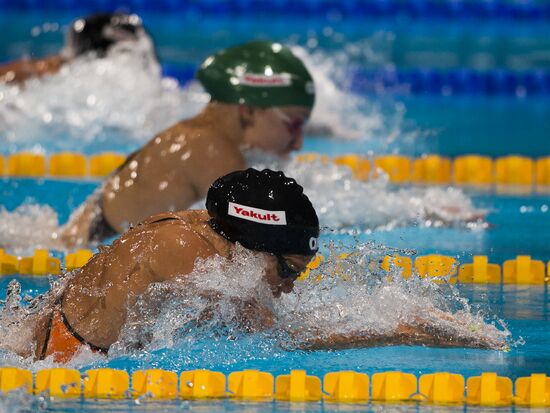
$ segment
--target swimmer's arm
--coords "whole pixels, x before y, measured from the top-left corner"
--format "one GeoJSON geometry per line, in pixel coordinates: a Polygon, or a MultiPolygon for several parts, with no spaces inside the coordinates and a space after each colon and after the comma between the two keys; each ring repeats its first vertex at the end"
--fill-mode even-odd
{"type": "Polygon", "coordinates": [[[398,325],[394,330],[382,333],[369,331],[356,331],[334,334],[323,337],[323,334],[309,334],[312,338],[304,341],[302,347],[306,349],[341,349],[361,347],[370,347],[388,345],[416,345],[440,347],[463,347],[504,350],[507,346],[506,341],[503,336],[496,334],[480,334],[479,330],[473,325],[469,328],[464,329],[464,322],[452,314],[437,309],[433,309],[424,315],[417,315],[412,323],[398,325]]]}
{"type": "Polygon", "coordinates": [[[333,334],[325,337],[315,337],[304,341],[299,347],[305,350],[335,350],[366,347],[372,347],[392,345],[401,345],[443,347],[462,347],[486,349],[502,350],[506,348],[506,341],[485,337],[481,337],[454,335],[435,326],[419,325],[420,326],[401,325],[395,330],[386,334],[356,331],[348,333],[333,334]]]}
{"type": "MultiPolygon", "coordinates": [[[[251,333],[263,331],[273,327],[275,324],[275,317],[273,311],[254,298],[244,298],[233,296],[226,298],[235,310],[235,320],[239,323],[235,327],[247,333],[251,333]]],[[[221,292],[212,290],[203,290],[196,294],[210,303],[208,304],[200,315],[198,320],[203,322],[212,319],[215,315],[217,305],[220,301],[224,300],[224,296],[221,292]]]]}
{"type": "Polygon", "coordinates": [[[275,317],[273,311],[253,298],[243,299],[234,296],[231,301],[236,305],[237,309],[238,318],[240,321],[240,327],[245,331],[250,333],[262,331],[271,328],[275,325],[275,317]]]}
{"type": "Polygon", "coordinates": [[[437,208],[432,209],[427,207],[425,218],[427,220],[438,222],[446,226],[459,223],[468,224],[483,224],[489,211],[481,209],[475,209],[468,213],[465,213],[460,207],[449,205],[451,206],[441,206],[439,209],[437,208]]]}
{"type": "Polygon", "coordinates": [[[98,205],[97,199],[100,194],[96,191],[75,211],[71,215],[67,223],[62,226],[58,235],[58,242],[61,244],[62,248],[69,249],[81,246],[87,246],[90,241],[90,237],[92,234],[90,232],[92,222],[101,211],[98,205]]]}
{"type": "Polygon", "coordinates": [[[11,83],[21,83],[30,78],[41,76],[47,74],[56,73],[66,61],[64,58],[59,55],[53,55],[40,60],[24,59],[3,65],[0,66],[0,82],[11,83]]]}
{"type": "Polygon", "coordinates": [[[28,59],[22,59],[22,60],[5,64],[0,66],[0,83],[15,83],[24,81],[28,77],[32,76],[32,62],[28,59]]]}
{"type": "Polygon", "coordinates": [[[217,254],[217,250],[207,241],[188,226],[177,220],[147,224],[143,228],[151,228],[146,234],[147,239],[145,242],[150,253],[147,259],[154,276],[151,282],[177,281],[186,282],[187,277],[194,269],[197,259],[205,259],[217,254]]]}

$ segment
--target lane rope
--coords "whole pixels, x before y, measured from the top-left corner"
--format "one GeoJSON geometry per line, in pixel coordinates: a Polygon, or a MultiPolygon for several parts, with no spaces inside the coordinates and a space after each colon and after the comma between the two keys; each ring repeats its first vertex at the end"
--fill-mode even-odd
{"type": "MultiPolygon", "coordinates": [[[[406,279],[415,276],[430,279],[437,283],[458,283],[544,285],[550,281],[550,261],[546,264],[541,260],[536,260],[527,255],[520,255],[513,259],[505,260],[502,264],[490,263],[487,256],[480,255],[474,256],[471,263],[460,263],[455,257],[437,254],[430,254],[417,257],[413,260],[410,256],[388,255],[372,259],[372,263],[388,273],[388,277],[399,275],[406,279]]],[[[81,249],[65,255],[62,260],[59,253],[53,252],[43,249],[35,249],[33,256],[23,257],[7,254],[0,248],[0,275],[6,276],[21,275],[44,276],[58,275],[65,271],[71,271],[85,265],[93,255],[93,251],[88,249],[81,249]]],[[[308,265],[298,280],[302,280],[312,275],[319,276],[318,272],[322,272],[322,262],[327,259],[319,253],[308,265]]],[[[341,254],[337,259],[344,260],[354,253],[349,254],[341,254]]],[[[331,274],[331,276],[340,276],[340,274],[331,274]]]]}
{"type": "MultiPolygon", "coordinates": [[[[392,184],[411,184],[471,186],[480,189],[505,189],[509,187],[522,191],[550,192],[550,155],[537,158],[515,155],[510,155],[494,158],[474,154],[458,156],[453,158],[432,154],[428,154],[415,158],[403,155],[390,154],[367,157],[356,154],[341,155],[332,158],[318,153],[305,153],[296,156],[297,161],[332,163],[350,168],[357,179],[366,180],[377,178],[384,173],[392,184]]],[[[49,155],[29,152],[20,152],[0,157],[0,175],[11,179],[24,177],[39,178],[47,177],[55,179],[100,179],[108,175],[124,162],[125,154],[106,152],[88,156],[74,152],[62,152],[49,155]]]]}
{"type": "Polygon", "coordinates": [[[550,378],[543,374],[532,374],[528,377],[521,377],[515,380],[515,394],[512,380],[489,371],[466,379],[463,375],[444,372],[424,374],[418,378],[413,374],[396,371],[376,373],[370,377],[364,373],[349,371],[329,372],[322,378],[307,374],[305,370],[292,370],[287,374],[274,377],[271,373],[254,370],[232,372],[226,377],[223,373],[207,370],[184,371],[178,376],[176,372],[158,369],[135,371],[131,376],[131,388],[129,373],[123,370],[105,368],[88,370],[82,374],[77,370],[62,368],[42,369],[33,375],[30,371],[16,368],[6,367],[0,369],[0,390],[5,393],[16,390],[38,395],[62,398],[124,399],[128,398],[173,399],[214,399],[227,398],[240,401],[267,402],[272,401],[354,403],[383,402],[391,403],[414,402],[425,404],[461,404],[487,406],[550,406],[549,392],[550,378]]]}
{"type": "MultiPolygon", "coordinates": [[[[492,19],[507,19],[533,21],[550,19],[550,6],[544,1],[529,0],[515,1],[503,0],[481,1],[431,0],[359,0],[342,2],[333,0],[280,0],[272,2],[257,0],[212,0],[206,1],[163,0],[152,2],[145,2],[138,0],[128,0],[124,2],[116,2],[111,6],[116,9],[122,6],[139,13],[153,12],[188,13],[192,15],[235,16],[251,17],[264,15],[271,16],[275,15],[326,18],[395,17],[460,19],[469,18],[492,19]]],[[[83,5],[76,0],[46,0],[39,2],[31,0],[22,0],[15,2],[0,3],[0,10],[72,10],[79,13],[96,10],[104,4],[97,1],[89,1],[83,5]]]]}

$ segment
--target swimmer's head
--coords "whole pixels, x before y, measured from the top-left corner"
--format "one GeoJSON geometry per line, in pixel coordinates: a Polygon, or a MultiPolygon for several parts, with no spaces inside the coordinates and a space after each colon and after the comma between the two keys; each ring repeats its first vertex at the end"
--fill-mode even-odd
{"type": "Polygon", "coordinates": [[[271,267],[276,268],[276,276],[267,274],[278,279],[268,279],[271,285],[275,284],[283,292],[292,287],[292,282],[297,278],[318,250],[319,224],[316,212],[308,198],[303,192],[303,188],[293,179],[286,177],[283,172],[275,172],[268,169],[261,171],[250,168],[244,171],[237,171],[217,179],[209,189],[206,202],[212,228],[225,238],[232,242],[237,242],[249,249],[269,253],[269,260],[271,267]]]}
{"type": "Polygon", "coordinates": [[[115,13],[104,13],[91,15],[77,20],[72,23],[66,35],[66,45],[67,53],[73,58],[92,51],[101,57],[105,55],[110,47],[119,42],[126,41],[134,41],[138,40],[139,36],[145,33],[141,20],[136,14],[115,13]]]}
{"type": "Polygon", "coordinates": [[[200,67],[196,76],[214,101],[264,108],[287,106],[299,106],[311,109],[314,103],[315,95],[313,79],[301,60],[293,54],[289,48],[277,43],[266,41],[255,41],[242,45],[225,49],[207,58],[200,67]]]}
{"type": "Polygon", "coordinates": [[[314,104],[315,94],[313,79],[301,60],[293,54],[289,48],[277,43],[266,41],[255,41],[223,50],[207,58],[203,63],[197,73],[197,77],[211,97],[213,102],[238,105],[240,123],[243,127],[242,143],[246,146],[282,156],[286,156],[292,151],[301,149],[303,142],[303,127],[309,118],[314,104]]]}

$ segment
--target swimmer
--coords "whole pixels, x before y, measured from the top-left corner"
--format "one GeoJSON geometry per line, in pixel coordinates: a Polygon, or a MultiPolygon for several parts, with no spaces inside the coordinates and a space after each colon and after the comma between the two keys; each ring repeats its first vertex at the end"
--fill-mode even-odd
{"type": "Polygon", "coordinates": [[[74,21],[67,32],[65,40],[65,47],[57,54],[40,59],[23,59],[0,66],[0,82],[15,83],[22,83],[30,78],[57,73],[63,65],[82,55],[93,53],[98,57],[103,57],[112,46],[121,42],[129,42],[136,41],[141,36],[145,34],[145,30],[142,25],[141,20],[136,14],[108,13],[106,14],[96,14],[74,21]]]}
{"type": "Polygon", "coordinates": [[[314,87],[312,78],[302,62],[286,46],[266,41],[256,41],[223,50],[207,58],[197,71],[197,77],[212,98],[204,110],[194,118],[182,121],[160,133],[144,146],[130,156],[74,214],[56,237],[67,248],[98,242],[121,233],[149,216],[162,212],[184,210],[205,197],[212,182],[218,177],[247,166],[243,154],[246,149],[253,148],[284,157],[292,151],[300,149],[303,143],[303,126],[309,118],[314,102],[314,87]]]}
{"type": "MultiPolygon", "coordinates": [[[[128,318],[128,310],[152,283],[176,282],[187,288],[197,288],[188,280],[197,259],[218,256],[233,260],[237,242],[255,254],[264,264],[264,286],[269,289],[275,299],[293,290],[294,282],[318,251],[319,223],[315,210],[300,185],[280,172],[268,170],[260,171],[251,168],[244,171],[233,172],[216,180],[209,189],[206,204],[207,210],[192,210],[153,216],[124,234],[110,246],[102,248],[83,268],[67,274],[62,292],[37,298],[31,304],[34,308],[41,307],[37,301],[48,301],[35,316],[31,348],[17,350],[20,355],[40,359],[52,356],[54,361],[62,363],[67,362],[84,347],[105,355],[117,340],[128,318]]],[[[452,315],[426,315],[426,320],[419,320],[417,325],[403,325],[389,336],[370,335],[364,332],[310,340],[302,345],[304,349],[331,348],[344,348],[385,344],[428,344],[446,346],[466,346],[488,348],[501,348],[503,343],[457,337],[434,326],[434,318],[452,319],[452,315]]],[[[242,298],[237,321],[245,332],[254,332],[275,327],[275,317],[270,308],[254,299],[242,298]]],[[[199,323],[214,316],[219,294],[196,290],[192,292],[205,298],[210,305],[196,317],[199,323]]],[[[28,326],[30,320],[25,320],[20,324],[28,326]]]]}

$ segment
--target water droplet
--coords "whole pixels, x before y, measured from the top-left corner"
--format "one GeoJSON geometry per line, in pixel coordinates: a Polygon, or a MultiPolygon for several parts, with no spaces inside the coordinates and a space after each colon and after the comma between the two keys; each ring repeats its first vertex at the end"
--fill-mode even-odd
{"type": "Polygon", "coordinates": [[[180,150],[181,148],[181,144],[175,143],[170,146],[169,151],[170,153],[174,153],[180,150]]]}

